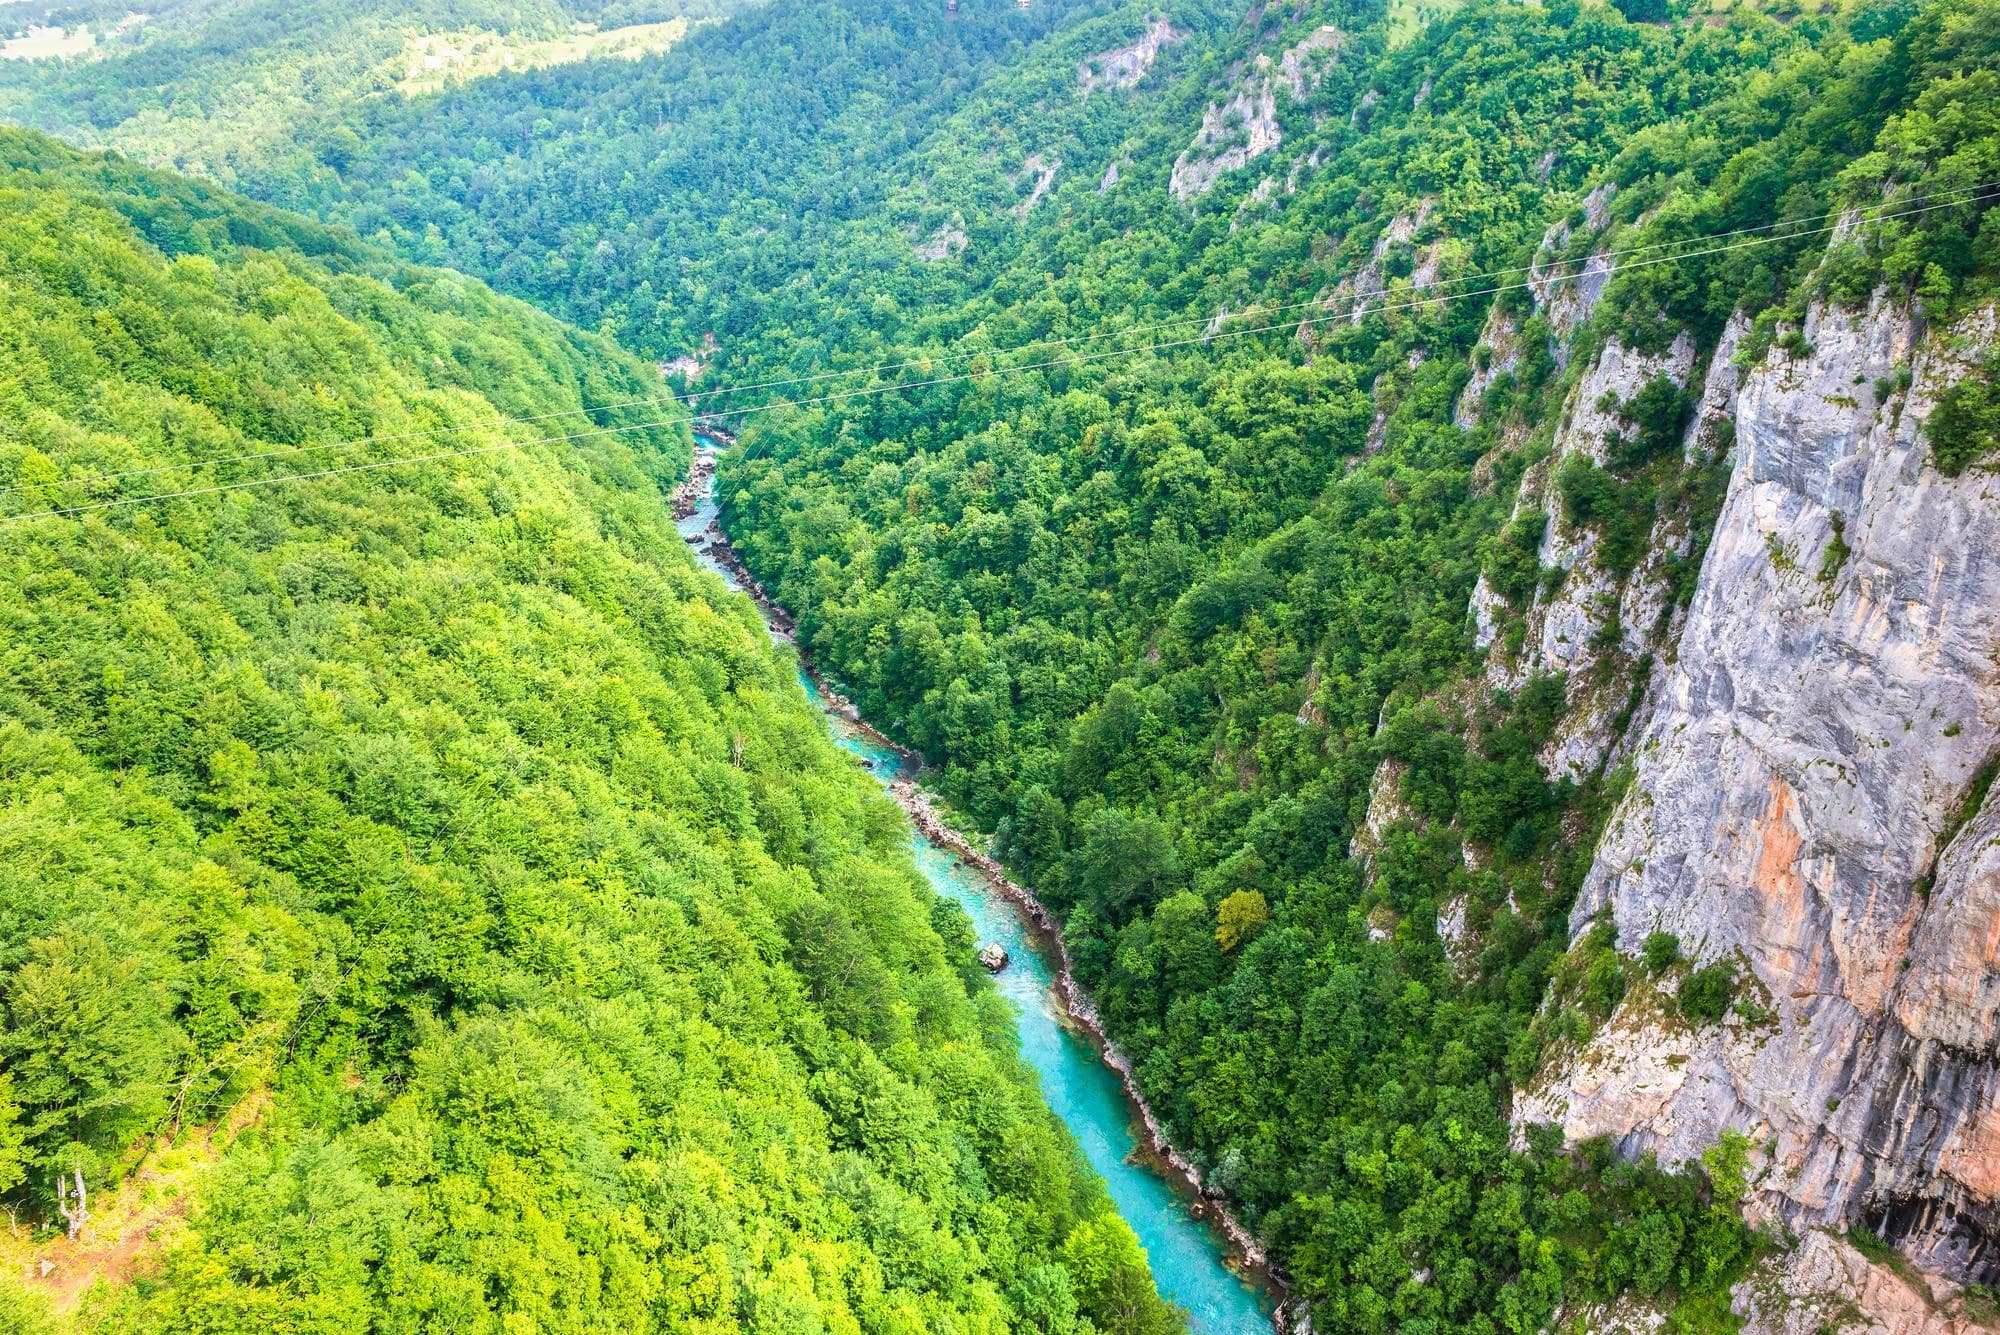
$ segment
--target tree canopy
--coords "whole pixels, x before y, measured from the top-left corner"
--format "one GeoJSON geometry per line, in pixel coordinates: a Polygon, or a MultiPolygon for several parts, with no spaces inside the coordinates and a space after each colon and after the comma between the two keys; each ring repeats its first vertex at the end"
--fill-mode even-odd
{"type": "Polygon", "coordinates": [[[750,604],[692,565],[663,498],[690,458],[685,414],[617,407],[657,391],[650,367],[458,275],[403,266],[339,236],[214,191],[0,131],[0,500],[0,1126],[0,1188],[27,1217],[56,1221],[56,1182],[80,1173],[94,1203],[186,1135],[233,1120],[240,1133],[196,1190],[187,1226],[146,1283],[97,1291],[73,1322],[102,1331],[1171,1331],[1132,1235],[1041,1100],[961,915],[931,894],[910,861],[900,814],[832,743],[750,604]],[[266,487],[238,485],[444,450],[461,455],[266,487]],[[69,516],[10,517],[129,500],[69,516]]]}

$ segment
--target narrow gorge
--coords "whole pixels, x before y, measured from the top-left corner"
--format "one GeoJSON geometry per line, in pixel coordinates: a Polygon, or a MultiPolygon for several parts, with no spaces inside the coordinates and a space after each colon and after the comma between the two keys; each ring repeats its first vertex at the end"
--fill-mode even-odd
{"type": "Polygon", "coordinates": [[[14,0],[1,6],[0,165],[0,1204],[0,1328],[48,1335],[1262,1335],[1964,1335],[2000,1328],[2000,0],[290,0],[14,0]]]}
{"type": "MultiPolygon", "coordinates": [[[[882,735],[801,657],[799,679],[840,746],[881,782],[911,821],[916,862],[936,892],[964,908],[984,943],[1002,947],[1001,990],[1012,1002],[1024,1053],[1037,1071],[1044,1094],[1110,1188],[1111,1195],[1147,1251],[1165,1295],[1187,1312],[1194,1335],[1250,1335],[1271,1328],[1284,1335],[1298,1318],[1267,1258],[1218,1193],[1204,1190],[1199,1171],[1176,1152],[1131,1078],[1130,1065],[1105,1033],[1095,1007],[1074,977],[1059,923],[1044,905],[940,815],[918,782],[923,758],[882,735]]],[[[720,528],[714,496],[714,456],[736,442],[726,434],[708,434],[696,427],[696,457],[672,500],[680,533],[702,564],[757,603],[775,640],[792,643],[792,620],[745,568],[720,528]]]]}

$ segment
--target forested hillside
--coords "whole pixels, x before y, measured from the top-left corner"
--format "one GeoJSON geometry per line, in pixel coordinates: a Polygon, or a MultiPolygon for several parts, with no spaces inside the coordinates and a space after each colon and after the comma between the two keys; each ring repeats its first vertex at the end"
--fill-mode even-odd
{"type": "MultiPolygon", "coordinates": [[[[1286,1260],[1326,1329],[1536,1327],[1559,1302],[1726,1287],[1736,1244],[1689,1229],[1649,1184],[1630,1213],[1544,1179],[1508,1151],[1513,1090],[1586,1043],[1627,998],[1692,1028],[1794,1002],[1755,991],[1727,936],[1674,938],[1658,917],[1576,922],[1570,908],[1629,777],[1616,750],[1695,584],[1730,469],[1729,421],[1693,423],[1699,369],[1812,357],[1808,305],[1912,301],[1941,333],[1990,303],[2000,254],[1984,184],[1999,179],[1993,105],[2000,9],[1944,4],[1783,23],[1632,25],[1608,7],[1471,6],[1375,61],[1361,33],[1312,92],[1275,91],[1280,144],[1184,200],[1173,195],[1207,130],[1126,151],[1115,184],[1085,135],[1051,140],[1052,115],[1016,119],[1024,144],[1075,173],[993,278],[974,346],[1090,331],[1100,316],[1206,319],[1149,337],[1219,341],[746,418],[744,458],[724,471],[738,541],[868,708],[948,764],[942,786],[1065,911],[1072,948],[1147,1089],[1286,1260]],[[1697,238],[1776,224],[1770,243],[1565,282],[1591,249],[1673,257],[1697,238]],[[1832,232],[1842,211],[1941,204],[1919,215],[1832,232]],[[1283,326],[1248,348],[1225,337],[1234,326],[1283,326]],[[1421,300],[1505,284],[1490,300],[1421,300]]],[[[1259,34],[1194,75],[1205,107],[1254,106],[1329,14],[1259,34]]],[[[1572,1119],[1553,1095],[1535,1109],[1588,1135],[1634,1125],[1629,1107],[1572,1119]]],[[[1884,1196],[1866,1216],[1887,1232],[1910,1229],[1923,1208],[1884,1196]]],[[[1791,1190],[1811,1206],[1835,1171],[1819,1160],[1791,1190]]],[[[1724,1319],[1684,1297],[1677,1319],[1700,1330],[1724,1319]]],[[[1940,433],[1991,459],[1992,430],[1940,433]]],[[[982,113],[975,107],[936,150],[948,157],[982,113]]],[[[1979,1119],[1991,1103],[1972,1097],[1939,1117],[1979,1119]]],[[[1659,1129],[1678,1162],[1703,1146],[1659,1129]]],[[[1829,546],[1818,585],[1831,590],[1841,567],[1829,546]]],[[[1898,394],[1871,369],[1872,405],[1898,394]]],[[[1833,1090],[1801,1122],[1838,1110],[1833,1090]]],[[[1983,1261],[1953,1276],[1991,1282],[1983,1261]]]]}
{"type": "Polygon", "coordinates": [[[33,33],[59,33],[75,55],[63,60],[0,59],[0,114],[14,122],[63,131],[86,145],[114,148],[146,161],[233,183],[241,173],[296,156],[341,165],[361,144],[330,110],[350,107],[359,99],[398,100],[501,71],[567,63],[593,56],[630,58],[672,48],[694,25],[752,6],[755,0],[357,0],[353,3],[290,3],[285,0],[137,0],[110,5],[69,0],[15,0],[0,10],[0,40],[15,32],[32,51],[33,33]]]}
{"type": "Polygon", "coordinates": [[[390,262],[342,233],[12,130],[0,138],[0,845],[0,1185],[10,1214],[0,1324],[23,1331],[1172,1331],[1135,1244],[1014,1055],[1010,1018],[975,963],[964,917],[923,889],[896,809],[833,747],[750,605],[692,566],[662,499],[689,460],[685,415],[645,405],[658,380],[643,364],[459,276],[390,262]],[[89,1229],[64,1240],[80,1187],[89,1229]]]}
{"type": "MultiPolygon", "coordinates": [[[[1729,569],[1787,580],[1798,608],[1872,627],[1898,608],[1929,628],[1892,666],[1921,680],[1945,647],[1978,661],[1983,582],[1923,583],[1949,552],[1856,561],[1860,518],[1886,494],[1947,496],[1900,527],[1976,536],[1996,447],[1992,301],[2000,274],[2000,6],[1988,0],[1790,6],[1652,1],[1258,6],[824,0],[738,18],[637,63],[583,62],[414,98],[366,96],[315,108],[309,132],[239,165],[245,189],[344,223],[416,260],[452,264],[678,367],[743,442],[720,470],[729,532],[866,714],[927,754],[940,791],[1062,915],[1072,955],[1178,1144],[1239,1207],[1327,1331],[1539,1331],[1560,1320],[1594,1329],[1622,1294],[1695,1331],[1729,1327],[1730,1288],[1785,1231],[1748,1234],[1737,1203],[1806,1232],[1867,1224],[1958,1282],[1993,1283],[1991,1141],[1862,1200],[1850,1165],[1922,1127],[2000,1119],[1989,1080],[1991,1031],[1956,1031],[1904,1065],[1931,1083],[1809,1152],[1780,1126],[1833,1124],[1838,1091],[1774,1114],[1745,1082],[1652,1123],[1619,1107],[1592,1121],[1574,1063],[1652,1023],[1682,1047],[1649,1076],[1676,1083],[1699,1041],[1791,1054],[1801,1007],[1850,990],[1794,968],[1791,956],[1847,959],[1849,919],[1907,911],[1868,969],[1910,971],[1914,933],[1958,831],[1974,827],[1992,777],[1984,722],[1934,717],[1952,774],[1921,772],[1928,807],[1887,896],[1859,891],[1855,916],[1814,897],[1850,855],[1766,838],[1786,821],[1732,809],[1716,845],[1770,847],[1790,882],[1754,862],[1631,904],[1616,888],[1700,860],[1699,850],[1640,844],[1665,689],[1716,702],[1723,735],[1772,721],[1727,713],[1742,676],[1676,677],[1679,631],[1715,623],[1736,590],[1701,586],[1719,518],[1737,496],[1729,569]],[[1772,898],[1788,921],[1830,923],[1806,946],[1675,916],[1711,884],[1772,898]],[[1863,496],[1852,459],[1800,463],[1780,445],[1821,441],[1842,413],[1902,434],[1863,496]],[[1775,401],[1801,383],[1818,392],[1738,448],[1738,393],[1775,401]],[[1815,498],[1795,550],[1781,534],[1795,501],[1751,489],[1783,485],[1815,498]]],[[[1799,767],[1844,796],[1861,751],[1915,730],[1922,711],[1903,699],[1860,727],[1842,718],[1799,767]]],[[[1853,1058],[1807,1040],[1796,1071],[1759,1072],[1777,1090],[1853,1058]]],[[[1693,811],[1722,789],[1713,772],[1659,793],[1693,811]]],[[[1972,944],[1939,967],[1987,978],[1972,944]]],[[[1983,678],[1962,693],[1993,714],[2000,696],[1983,678]]],[[[1842,681],[1867,645],[1816,670],[1842,681]]]]}

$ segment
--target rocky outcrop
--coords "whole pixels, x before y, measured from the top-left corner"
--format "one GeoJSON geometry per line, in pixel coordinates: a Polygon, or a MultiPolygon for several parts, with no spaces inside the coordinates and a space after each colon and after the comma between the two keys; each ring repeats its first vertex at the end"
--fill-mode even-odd
{"type": "Polygon", "coordinates": [[[1513,316],[1496,305],[1490,313],[1478,347],[1471,375],[1454,406],[1453,420],[1461,429],[1472,430],[1478,425],[1485,395],[1495,382],[1515,369],[1520,360],[1519,326],[1513,316]]]}
{"type": "Polygon", "coordinates": [[[1062,166],[1060,159],[1046,159],[1038,154],[1030,154],[1024,160],[1021,172],[1013,181],[1017,187],[1023,182],[1032,179],[1030,193],[1012,207],[1012,214],[1018,220],[1024,220],[1048,193],[1062,166]]]}
{"type": "Polygon", "coordinates": [[[1769,1269],[1746,1278],[1732,1290],[1733,1309],[1744,1320],[1743,1335],[1817,1335],[1838,1330],[1856,1335],[1973,1335],[1994,1330],[1990,1310],[1976,1306],[1949,1284],[1939,1285],[1903,1268],[1873,1260],[1824,1229],[1813,1229],[1769,1269]]]}
{"type": "Polygon", "coordinates": [[[928,262],[938,262],[958,256],[967,246],[969,238],[958,221],[951,223],[941,224],[923,241],[912,246],[918,259],[928,262]]]}
{"type": "Polygon", "coordinates": [[[1345,39],[1340,29],[1331,25],[1322,25],[1283,53],[1279,61],[1279,79],[1289,90],[1294,99],[1303,99],[1318,89],[1330,64],[1336,62],[1343,49],[1345,39]]]}
{"type": "Polygon", "coordinates": [[[1672,662],[1663,669],[1632,753],[1635,779],[1604,835],[1575,912],[1576,926],[1608,909],[1628,951],[1654,930],[1673,931],[1696,959],[1739,958],[1760,1001],[1750,1016],[1699,1031],[1621,1011],[1603,1033],[1518,1100],[1515,1114],[1685,1160],[1732,1126],[1769,1145],[1769,1168],[1756,1182],[1756,1207],[1801,1228],[1865,1223],[1927,1269],[1959,1281],[2000,1279],[2000,804],[1979,791],[2000,751],[2000,482],[1989,472],[1948,479],[1932,467],[1922,427],[1940,391],[1965,372],[1962,348],[1991,346],[1995,321],[1990,310],[1959,330],[1923,336],[1908,308],[1879,295],[1862,311],[1810,310],[1798,359],[1776,350],[1739,376],[1712,370],[1701,413],[1734,415],[1735,457],[1728,492],[1672,662]]]}
{"type": "Polygon", "coordinates": [[[1577,258],[1566,255],[1579,235],[1595,236],[1603,230],[1609,219],[1609,206],[1616,187],[1608,182],[1593,189],[1582,202],[1583,221],[1580,229],[1567,219],[1551,227],[1543,239],[1540,257],[1531,268],[1528,283],[1538,306],[1552,327],[1552,350],[1559,364],[1567,366],[1569,341],[1574,331],[1590,319],[1610,280],[1616,262],[1599,248],[1577,258]]]}
{"type": "Polygon", "coordinates": [[[1370,802],[1362,824],[1351,837],[1349,855],[1368,866],[1390,828],[1413,817],[1402,795],[1402,785],[1410,770],[1408,762],[1386,755],[1379,763],[1371,785],[1370,802]]]}
{"type": "Polygon", "coordinates": [[[1257,54],[1241,74],[1227,99],[1207,105],[1201,125],[1188,147],[1176,158],[1168,186],[1175,199],[1186,203],[1211,190],[1221,177],[1278,148],[1283,138],[1277,119],[1277,90],[1283,88],[1294,101],[1303,101],[1317,91],[1328,69],[1339,61],[1346,41],[1339,29],[1329,25],[1317,28],[1273,59],[1269,54],[1257,54]]]}
{"type": "Polygon", "coordinates": [[[712,331],[705,334],[699,347],[693,353],[685,353],[657,364],[663,377],[681,376],[685,384],[691,385],[699,379],[708,365],[720,351],[720,344],[712,331]]]}
{"type": "MultiPolygon", "coordinates": [[[[1422,199],[1415,208],[1394,214],[1376,240],[1368,257],[1360,266],[1333,286],[1319,299],[1318,306],[1329,313],[1314,320],[1346,318],[1351,325],[1359,326],[1378,300],[1388,292],[1387,265],[1398,249],[1408,247],[1431,220],[1434,210],[1432,200],[1422,199]]],[[[1434,284],[1440,266],[1439,243],[1430,244],[1413,254],[1411,280],[1413,288],[1434,284]]]]}
{"type": "Polygon", "coordinates": [[[1258,56],[1254,73],[1223,103],[1211,103],[1204,113],[1202,123],[1189,147],[1177,157],[1169,181],[1169,191],[1177,200],[1188,202],[1212,189],[1220,177],[1277,148],[1282,137],[1276,118],[1276,105],[1268,57],[1258,56]]]}
{"type": "MultiPolygon", "coordinates": [[[[1740,1335],[1977,1335],[1995,1330],[1992,1302],[1914,1273],[1908,1264],[1873,1260],[1826,1229],[1811,1229],[1791,1248],[1766,1259],[1731,1289],[1732,1311],[1741,1320],[1740,1335]]],[[[1601,1335],[1652,1335],[1669,1330],[1668,1318],[1657,1303],[1630,1297],[1570,1314],[1558,1329],[1601,1335]]]]}
{"type": "Polygon", "coordinates": [[[1141,36],[1131,43],[1094,54],[1078,66],[1079,90],[1084,97],[1099,89],[1131,89],[1147,75],[1163,48],[1184,36],[1164,17],[1155,16],[1141,36]]]}
{"type": "MultiPolygon", "coordinates": [[[[1599,563],[1597,533],[1569,522],[1554,483],[1565,460],[1578,455],[1602,464],[1608,437],[1623,429],[1616,410],[1658,376],[1684,386],[1694,372],[1693,343],[1683,335],[1661,354],[1640,353],[1610,339],[1570,393],[1550,456],[1527,473],[1517,493],[1514,516],[1547,515],[1536,558],[1541,569],[1561,572],[1560,582],[1546,593],[1539,588],[1521,614],[1526,621],[1518,653],[1501,640],[1501,626],[1512,612],[1482,576],[1475,586],[1472,609],[1480,645],[1487,650],[1486,683],[1492,689],[1514,689],[1536,676],[1565,675],[1570,709],[1541,759],[1553,776],[1582,780],[1602,764],[1615,740],[1612,725],[1630,690],[1616,675],[1596,671],[1608,652],[1635,663],[1652,648],[1667,595],[1665,561],[1679,544],[1668,516],[1653,532],[1647,561],[1621,581],[1599,563]],[[1608,644],[1604,633],[1615,617],[1615,637],[1608,644]]],[[[1726,368],[1728,345],[1712,361],[1726,368]]]]}

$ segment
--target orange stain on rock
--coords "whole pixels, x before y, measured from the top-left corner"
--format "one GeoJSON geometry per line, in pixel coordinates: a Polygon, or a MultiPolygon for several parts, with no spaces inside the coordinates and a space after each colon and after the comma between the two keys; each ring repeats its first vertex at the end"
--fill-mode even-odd
{"type": "Polygon", "coordinates": [[[1771,799],[1765,815],[1755,826],[1761,842],[1755,877],[1757,887],[1767,900],[1803,900],[1803,885],[1794,868],[1803,840],[1793,819],[1795,800],[1789,786],[1781,779],[1773,777],[1770,782],[1771,799]]]}
{"type": "Polygon", "coordinates": [[[1770,801],[1765,813],[1754,825],[1759,847],[1753,882],[1762,899],[1766,929],[1759,934],[1767,949],[1763,959],[1784,976],[1768,980],[1782,990],[1795,978],[1802,976],[1809,943],[1805,941],[1806,897],[1804,882],[1795,869],[1803,840],[1794,819],[1795,799],[1790,787],[1774,775],[1770,782],[1770,801]]]}
{"type": "Polygon", "coordinates": [[[1939,1162],[1939,1171],[1955,1179],[1978,1197],[1990,1201],[2000,1196],[2000,1105],[1990,1103],[1959,1127],[1939,1162]]]}

